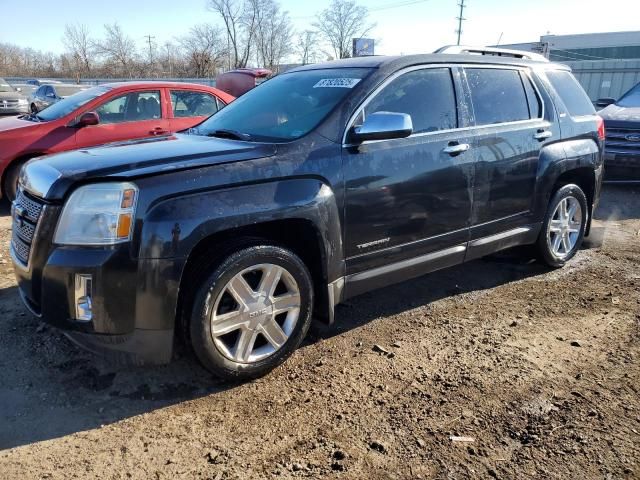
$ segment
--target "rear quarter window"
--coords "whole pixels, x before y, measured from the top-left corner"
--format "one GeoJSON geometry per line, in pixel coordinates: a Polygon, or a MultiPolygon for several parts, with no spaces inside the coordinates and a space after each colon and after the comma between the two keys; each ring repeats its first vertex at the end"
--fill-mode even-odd
{"type": "Polygon", "coordinates": [[[562,71],[547,71],[546,76],[566,107],[568,112],[572,117],[594,115],[596,112],[594,106],[582,87],[571,73],[567,71],[562,71]]]}

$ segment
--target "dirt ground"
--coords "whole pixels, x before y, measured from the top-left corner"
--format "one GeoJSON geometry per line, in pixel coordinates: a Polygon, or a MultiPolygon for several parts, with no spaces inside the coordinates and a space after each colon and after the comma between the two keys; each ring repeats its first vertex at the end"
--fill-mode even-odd
{"type": "Polygon", "coordinates": [[[338,309],[338,328],[314,336],[283,366],[258,381],[241,385],[225,385],[211,379],[191,358],[183,357],[160,369],[116,367],[76,348],[60,333],[31,318],[20,304],[7,251],[10,221],[4,208],[0,224],[0,479],[57,478],[160,479],[169,478],[240,479],[252,478],[435,479],[463,478],[539,479],[640,479],[640,187],[606,187],[592,237],[567,268],[551,271],[512,252],[433,274],[357,298],[338,309]],[[469,442],[451,440],[452,436],[471,437],[469,442]]]}

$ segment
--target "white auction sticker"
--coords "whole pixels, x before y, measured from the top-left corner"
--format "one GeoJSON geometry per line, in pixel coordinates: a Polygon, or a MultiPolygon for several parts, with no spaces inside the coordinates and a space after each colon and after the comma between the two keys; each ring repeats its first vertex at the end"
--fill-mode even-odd
{"type": "Polygon", "coordinates": [[[322,79],[315,84],[313,88],[352,88],[359,83],[360,79],[354,78],[331,78],[327,79],[322,79]]]}

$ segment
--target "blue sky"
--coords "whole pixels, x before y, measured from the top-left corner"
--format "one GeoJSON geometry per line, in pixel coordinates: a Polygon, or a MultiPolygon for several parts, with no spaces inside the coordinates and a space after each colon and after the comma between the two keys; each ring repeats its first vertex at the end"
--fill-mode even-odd
{"type": "MultiPolygon", "coordinates": [[[[151,34],[159,44],[182,34],[194,24],[205,22],[215,23],[219,21],[206,7],[207,0],[105,0],[99,1],[51,0],[2,0],[2,18],[12,22],[4,22],[0,28],[0,41],[59,53],[63,51],[62,38],[65,23],[79,22],[87,25],[96,37],[101,37],[104,23],[118,22],[123,28],[141,47],[145,45],[144,35],[151,34]]],[[[537,40],[539,36],[546,33],[561,34],[632,30],[640,29],[638,0],[493,0],[467,0],[468,6],[464,13],[467,20],[463,25],[463,43],[479,45],[495,44],[502,33],[502,44],[537,40]]],[[[412,0],[370,0],[359,2],[371,9],[370,19],[377,24],[371,35],[378,40],[376,54],[404,54],[432,51],[441,45],[455,43],[455,18],[457,14],[457,0],[428,0],[404,6],[396,6],[412,0]]],[[[282,0],[281,4],[290,14],[298,30],[309,28],[315,14],[327,5],[329,0],[282,0]]]]}

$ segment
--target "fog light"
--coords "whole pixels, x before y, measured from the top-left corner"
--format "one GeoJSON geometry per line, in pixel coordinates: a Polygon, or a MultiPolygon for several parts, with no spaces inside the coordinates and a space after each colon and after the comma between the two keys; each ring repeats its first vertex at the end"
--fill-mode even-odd
{"type": "Polygon", "coordinates": [[[75,274],[75,319],[79,321],[92,321],[92,275],[88,274],[75,274]]]}

